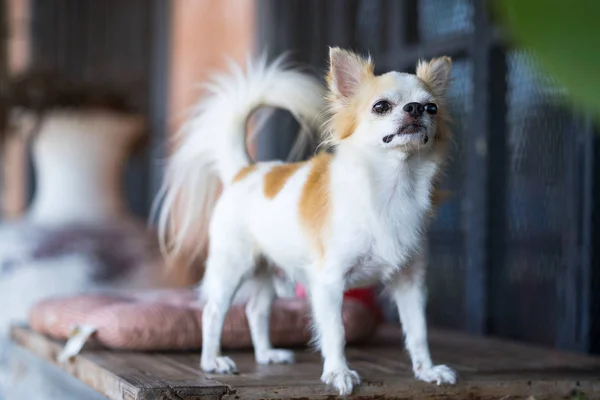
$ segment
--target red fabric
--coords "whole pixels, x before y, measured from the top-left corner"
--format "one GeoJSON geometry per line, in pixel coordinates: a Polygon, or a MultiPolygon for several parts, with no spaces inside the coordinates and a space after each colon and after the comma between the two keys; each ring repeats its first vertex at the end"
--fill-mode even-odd
{"type": "MultiPolygon", "coordinates": [[[[367,288],[361,288],[353,289],[349,290],[344,293],[344,298],[348,298],[357,300],[362,303],[375,313],[375,315],[378,321],[382,321],[383,317],[382,311],[378,303],[374,292],[375,288],[373,287],[369,287],[367,288]]],[[[297,297],[302,298],[306,298],[306,293],[305,289],[302,285],[298,284],[295,291],[297,297]]]]}

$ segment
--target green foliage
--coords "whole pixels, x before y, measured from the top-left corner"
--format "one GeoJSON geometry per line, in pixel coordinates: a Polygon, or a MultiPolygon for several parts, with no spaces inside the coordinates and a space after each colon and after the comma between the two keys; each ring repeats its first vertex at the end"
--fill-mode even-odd
{"type": "Polygon", "coordinates": [[[600,117],[600,0],[492,0],[493,8],[502,25],[506,27],[517,45],[533,51],[544,68],[557,79],[560,84],[566,88],[575,105],[600,117]]]}

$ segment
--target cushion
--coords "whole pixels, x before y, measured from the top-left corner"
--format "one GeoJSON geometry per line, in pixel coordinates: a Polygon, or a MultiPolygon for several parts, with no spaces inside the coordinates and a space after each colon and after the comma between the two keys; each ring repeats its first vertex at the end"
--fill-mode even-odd
{"type": "MultiPolygon", "coordinates": [[[[68,339],[74,326],[83,325],[94,327],[96,331],[89,341],[113,349],[124,349],[145,351],[199,349],[202,342],[202,305],[198,304],[196,291],[187,289],[144,293],[135,295],[92,294],[61,298],[47,299],[37,304],[30,310],[29,323],[34,330],[60,340],[68,339]]],[[[277,347],[292,347],[305,345],[311,340],[310,323],[310,306],[305,298],[280,298],[275,301],[272,309],[270,331],[272,344],[277,347]]],[[[343,304],[343,318],[347,342],[351,344],[359,342],[371,336],[379,321],[378,316],[367,303],[356,297],[346,297],[343,304]]],[[[221,346],[226,349],[243,349],[253,347],[243,304],[236,304],[229,310],[225,321],[221,346]]]]}

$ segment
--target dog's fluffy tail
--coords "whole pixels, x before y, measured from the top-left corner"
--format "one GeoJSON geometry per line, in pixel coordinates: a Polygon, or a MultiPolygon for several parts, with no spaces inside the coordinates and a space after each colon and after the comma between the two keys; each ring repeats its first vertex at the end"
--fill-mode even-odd
{"type": "Polygon", "coordinates": [[[282,57],[269,65],[264,57],[247,64],[245,73],[239,66],[231,64],[229,73],[217,75],[206,86],[208,94],[195,108],[190,119],[183,126],[178,136],[178,146],[169,161],[164,182],[156,202],[163,201],[158,217],[158,228],[161,247],[168,260],[177,259],[192,240],[194,249],[186,255],[194,259],[204,248],[207,241],[208,224],[221,184],[228,185],[240,170],[253,162],[247,153],[246,138],[246,124],[252,113],[262,107],[270,107],[288,110],[298,121],[302,129],[292,152],[298,152],[310,142],[311,137],[322,125],[323,86],[319,80],[304,72],[284,67],[282,57]]]}

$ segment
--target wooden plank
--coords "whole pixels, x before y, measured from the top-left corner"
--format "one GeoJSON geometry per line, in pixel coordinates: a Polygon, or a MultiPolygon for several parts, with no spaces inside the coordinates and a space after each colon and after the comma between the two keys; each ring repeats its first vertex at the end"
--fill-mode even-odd
{"type": "Polygon", "coordinates": [[[103,350],[86,351],[68,363],[60,364],[55,360],[62,348],[62,344],[47,338],[26,328],[14,327],[11,330],[11,338],[20,346],[28,350],[78,379],[95,390],[114,400],[170,399],[219,398],[228,391],[227,387],[216,381],[201,375],[196,364],[195,368],[178,361],[177,355],[171,356],[159,354],[124,352],[114,352],[103,350]]]}
{"type": "MultiPolygon", "coordinates": [[[[457,399],[474,398],[497,399],[524,399],[532,395],[537,399],[568,398],[576,392],[585,394],[586,399],[600,398],[600,358],[533,347],[496,339],[474,337],[453,332],[433,331],[430,335],[431,348],[435,361],[453,366],[458,370],[461,380],[457,386],[440,387],[416,381],[413,377],[410,361],[405,353],[400,329],[396,326],[384,326],[369,344],[349,347],[347,353],[349,363],[362,375],[363,381],[353,399],[457,399]]],[[[241,374],[229,376],[204,374],[198,369],[199,352],[159,353],[154,354],[87,349],[67,365],[58,365],[55,360],[62,345],[23,327],[13,327],[12,339],[19,345],[56,366],[112,399],[186,399],[190,400],[209,399],[247,400],[258,399],[328,399],[335,395],[334,391],[324,386],[319,380],[321,369],[320,355],[310,350],[298,351],[296,365],[269,366],[256,365],[251,352],[232,353],[241,374]]]]}
{"type": "Polygon", "coordinates": [[[3,382],[0,396],[3,400],[12,399],[35,399],[44,398],[50,400],[58,399],[63,400],[107,400],[106,396],[94,390],[79,380],[48,363],[44,361],[26,349],[9,343],[4,349],[8,357],[3,360],[8,362],[2,366],[5,372],[10,368],[10,378],[3,382]],[[44,394],[37,393],[40,388],[44,388],[44,394]]]}

